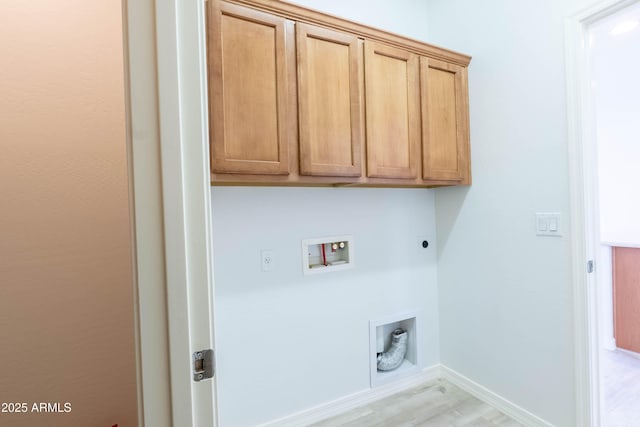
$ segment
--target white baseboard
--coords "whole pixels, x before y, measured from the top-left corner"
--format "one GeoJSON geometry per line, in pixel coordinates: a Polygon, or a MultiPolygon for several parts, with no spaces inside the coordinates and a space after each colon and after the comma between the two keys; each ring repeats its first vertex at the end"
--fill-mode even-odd
{"type": "Polygon", "coordinates": [[[376,401],[420,384],[440,378],[440,365],[436,365],[424,369],[417,374],[399,379],[391,383],[385,384],[378,387],[366,389],[344,397],[319,405],[315,407],[262,424],[257,427],[295,427],[306,426],[343,413],[356,408],[376,401]]]}
{"type": "Polygon", "coordinates": [[[614,350],[627,355],[631,357],[633,357],[637,359],[640,359],[640,353],[635,352],[628,350],[616,347],[614,350]]]}
{"type": "Polygon", "coordinates": [[[490,405],[517,421],[529,427],[554,427],[551,423],[546,421],[451,369],[442,365],[435,365],[423,370],[418,374],[402,378],[394,382],[377,387],[363,390],[341,398],[259,425],[258,427],[295,427],[306,426],[341,414],[348,411],[371,403],[394,394],[430,381],[442,378],[490,405]]]}
{"type": "Polygon", "coordinates": [[[451,369],[441,365],[440,368],[441,377],[481,400],[489,404],[510,417],[523,424],[530,427],[554,427],[550,423],[529,412],[523,408],[491,391],[477,383],[451,369]]]}
{"type": "Polygon", "coordinates": [[[603,348],[606,350],[612,351],[616,350],[617,347],[615,338],[613,337],[608,337],[610,338],[605,338],[604,341],[603,348]]]}

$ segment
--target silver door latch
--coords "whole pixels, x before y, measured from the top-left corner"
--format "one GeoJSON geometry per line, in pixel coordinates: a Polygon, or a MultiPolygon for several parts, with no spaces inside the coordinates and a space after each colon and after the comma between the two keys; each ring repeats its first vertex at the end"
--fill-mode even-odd
{"type": "Polygon", "coordinates": [[[207,379],[212,378],[214,374],[214,353],[212,349],[208,349],[204,350],[201,350],[193,353],[193,380],[197,382],[207,379]]]}

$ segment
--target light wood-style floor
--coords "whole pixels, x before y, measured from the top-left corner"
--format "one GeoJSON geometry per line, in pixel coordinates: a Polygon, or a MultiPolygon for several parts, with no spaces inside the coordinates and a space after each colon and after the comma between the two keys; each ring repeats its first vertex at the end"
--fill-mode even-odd
{"type": "Polygon", "coordinates": [[[522,425],[509,417],[445,380],[437,380],[402,392],[313,425],[315,427],[416,427],[420,426],[439,427],[521,427],[522,425]]]}
{"type": "Polygon", "coordinates": [[[601,364],[604,393],[603,427],[628,427],[640,425],[640,358],[618,351],[605,351],[601,352],[601,364]]]}

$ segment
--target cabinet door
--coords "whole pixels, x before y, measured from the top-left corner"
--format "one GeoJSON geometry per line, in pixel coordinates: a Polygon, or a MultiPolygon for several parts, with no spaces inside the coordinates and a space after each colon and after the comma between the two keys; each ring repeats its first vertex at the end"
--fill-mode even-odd
{"type": "Polygon", "coordinates": [[[421,57],[421,89],[423,140],[423,179],[428,180],[461,181],[467,176],[468,164],[468,110],[465,71],[463,67],[441,61],[421,57]]]}
{"type": "Polygon", "coordinates": [[[418,178],[420,143],[420,114],[418,57],[409,52],[365,40],[365,85],[367,164],[367,176],[385,178],[418,178]]]}
{"type": "Polygon", "coordinates": [[[300,174],[305,175],[346,176],[361,176],[361,102],[360,85],[361,61],[358,49],[359,41],[357,37],[304,24],[298,23],[296,27],[297,43],[299,126],[300,138],[300,174]]]}
{"type": "Polygon", "coordinates": [[[285,38],[285,19],[242,7],[215,1],[209,16],[210,41],[209,66],[212,172],[224,173],[273,174],[289,174],[289,150],[287,138],[287,128],[290,124],[287,106],[287,68],[285,38]]]}

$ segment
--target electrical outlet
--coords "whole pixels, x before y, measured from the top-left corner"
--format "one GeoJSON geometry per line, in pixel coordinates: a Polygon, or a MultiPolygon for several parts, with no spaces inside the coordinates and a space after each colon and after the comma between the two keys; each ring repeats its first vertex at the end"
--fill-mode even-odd
{"type": "Polygon", "coordinates": [[[261,253],[261,270],[264,272],[272,271],[275,267],[275,259],[274,252],[271,250],[262,250],[261,253]]]}
{"type": "Polygon", "coordinates": [[[431,248],[432,243],[432,239],[431,236],[423,235],[416,237],[416,243],[417,243],[416,247],[422,250],[423,249],[431,248]]]}

